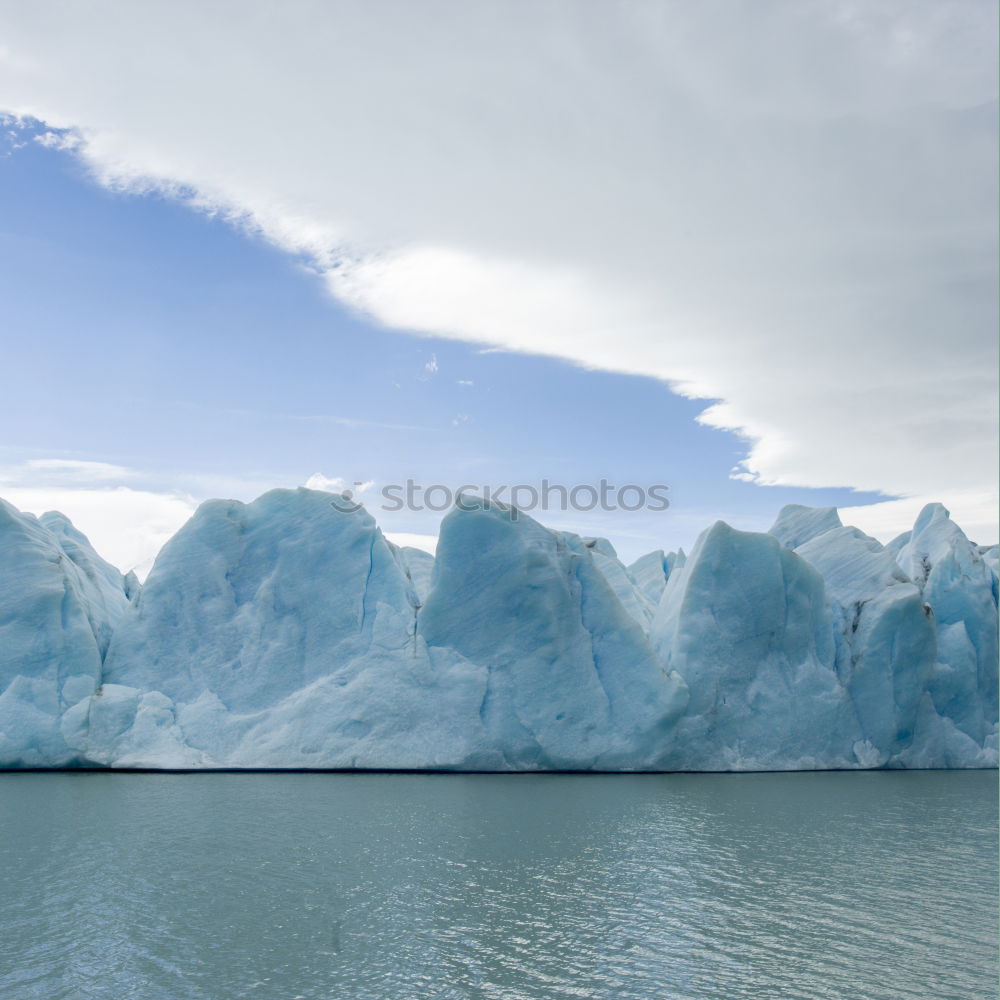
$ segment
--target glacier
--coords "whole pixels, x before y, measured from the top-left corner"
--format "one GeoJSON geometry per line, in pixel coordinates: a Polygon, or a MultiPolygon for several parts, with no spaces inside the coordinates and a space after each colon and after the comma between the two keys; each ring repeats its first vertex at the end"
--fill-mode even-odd
{"type": "Polygon", "coordinates": [[[139,590],[134,577],[128,580],[95,553],[85,538],[62,515],[51,513],[36,519],[0,499],[0,765],[7,767],[59,767],[85,762],[75,744],[65,738],[63,724],[66,711],[90,698],[101,686],[103,661],[115,628],[129,604],[129,594],[139,590]]]}
{"type": "Polygon", "coordinates": [[[768,533],[739,531],[720,521],[703,531],[690,553],[652,551],[626,567],[609,541],[549,529],[519,510],[467,496],[443,519],[436,557],[388,541],[365,508],[344,511],[329,493],[302,488],[270,491],[251,503],[208,500],[162,549],[144,585],[105,562],[66,517],[54,511],[35,518],[0,500],[0,768],[92,767],[155,769],[388,769],[490,771],[725,771],[998,766],[997,548],[973,544],[939,503],[926,506],[910,531],[886,545],[843,523],[835,508],[784,507],[768,533]]]}
{"type": "Polygon", "coordinates": [[[683,676],[690,690],[689,707],[671,735],[668,763],[675,770],[773,770],[852,766],[858,762],[852,748],[863,740],[860,726],[836,670],[836,641],[831,609],[819,571],[771,535],[737,531],[720,520],[700,536],[682,572],[670,575],[653,624],[652,638],[665,664],[683,676]]]}

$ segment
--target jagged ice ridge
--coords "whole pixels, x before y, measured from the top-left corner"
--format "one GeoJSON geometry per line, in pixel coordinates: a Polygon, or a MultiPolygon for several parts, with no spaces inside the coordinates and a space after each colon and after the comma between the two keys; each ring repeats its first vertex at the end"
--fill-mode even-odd
{"type": "Polygon", "coordinates": [[[343,513],[323,491],[273,490],[252,503],[209,500],[163,548],[144,586],[103,561],[63,514],[27,515],[0,500],[0,768],[106,767],[167,769],[254,768],[616,771],[988,767],[997,766],[997,549],[973,545],[940,504],[926,506],[909,532],[885,546],[841,522],[836,510],[786,506],[768,534],[741,532],[720,521],[702,533],[690,555],[655,551],[624,567],[610,542],[551,530],[501,504],[465,499],[442,522],[437,557],[389,543],[366,510],[343,513]]]}

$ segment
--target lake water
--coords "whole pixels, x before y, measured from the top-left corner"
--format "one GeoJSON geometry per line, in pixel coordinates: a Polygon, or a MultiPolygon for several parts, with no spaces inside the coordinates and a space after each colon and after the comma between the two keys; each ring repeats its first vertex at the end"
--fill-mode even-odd
{"type": "Polygon", "coordinates": [[[739,775],[590,776],[338,774],[0,774],[0,995],[5,999],[161,1000],[436,998],[671,998],[886,1000],[995,997],[997,980],[997,772],[882,772],[739,775]]]}

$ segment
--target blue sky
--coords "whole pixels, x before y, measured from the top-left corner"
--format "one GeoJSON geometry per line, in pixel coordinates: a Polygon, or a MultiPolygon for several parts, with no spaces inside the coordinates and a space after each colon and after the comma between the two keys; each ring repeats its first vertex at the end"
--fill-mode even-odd
{"type": "MultiPolygon", "coordinates": [[[[494,351],[383,328],[349,312],[332,299],[308,267],[237,228],[157,195],[121,194],[99,187],[72,155],[30,141],[37,127],[9,134],[0,164],[0,248],[7,347],[2,379],[3,464],[11,467],[32,459],[65,459],[113,464],[135,472],[122,481],[133,487],[250,499],[264,487],[301,485],[314,473],[382,486],[411,478],[423,484],[599,483],[668,484],[673,506],[667,513],[538,516],[586,532],[607,531],[629,558],[659,546],[690,545],[696,531],[719,516],[750,527],[766,527],[785,502],[825,505],[874,502],[879,496],[834,489],[765,488],[729,478],[747,448],[738,437],[694,422],[706,403],[679,398],[656,379],[592,371],[550,358],[494,351]]],[[[438,514],[382,514],[376,497],[372,511],[390,530],[433,534],[438,514]]]]}
{"type": "MultiPolygon", "coordinates": [[[[714,519],[762,530],[785,502],[849,506],[844,519],[885,540],[908,528],[924,503],[940,499],[979,543],[997,541],[997,7],[986,0],[919,0],[866,4],[758,0],[585,4],[556,0],[270,2],[218,0],[177,13],[172,2],[0,3],[0,111],[9,123],[0,168],[0,246],[4,300],[0,493],[25,510],[61,508],[119,565],[143,564],[204,497],[252,498],[269,487],[371,480],[370,507],[381,487],[405,479],[449,485],[525,482],[669,484],[673,506],[664,513],[540,517],[556,527],[609,536],[627,559],[655,547],[687,546],[714,519]]],[[[430,544],[437,516],[375,512],[387,531],[430,544]]]]}

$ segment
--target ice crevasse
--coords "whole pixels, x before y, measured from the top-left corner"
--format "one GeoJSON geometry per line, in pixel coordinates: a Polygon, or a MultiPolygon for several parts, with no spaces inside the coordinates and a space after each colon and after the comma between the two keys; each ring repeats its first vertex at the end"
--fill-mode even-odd
{"type": "Polygon", "coordinates": [[[64,516],[52,512],[37,518],[0,501],[0,767],[239,768],[652,771],[755,770],[997,766],[997,551],[972,544],[939,504],[924,508],[911,531],[886,546],[841,522],[836,510],[786,506],[769,533],[742,532],[720,521],[703,532],[690,554],[654,552],[625,567],[610,542],[554,531],[501,504],[465,499],[442,523],[436,558],[388,542],[364,508],[345,514],[320,490],[273,490],[251,503],[208,500],[162,549],[144,585],[107,564],[64,516]]]}

